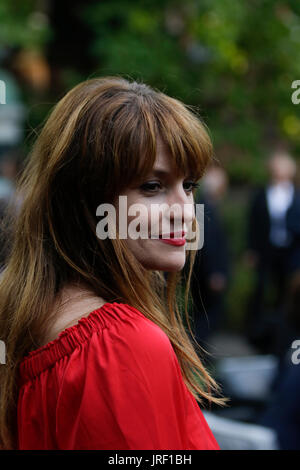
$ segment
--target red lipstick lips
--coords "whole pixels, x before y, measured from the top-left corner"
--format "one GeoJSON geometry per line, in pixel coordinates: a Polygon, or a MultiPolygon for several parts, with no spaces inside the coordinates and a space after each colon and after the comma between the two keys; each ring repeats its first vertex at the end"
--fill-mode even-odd
{"type": "Polygon", "coordinates": [[[171,232],[167,239],[166,237],[165,239],[164,235],[160,235],[159,238],[162,242],[176,246],[183,246],[186,242],[185,237],[184,239],[185,233],[184,231],[181,232],[175,232],[177,233],[171,232]]]}

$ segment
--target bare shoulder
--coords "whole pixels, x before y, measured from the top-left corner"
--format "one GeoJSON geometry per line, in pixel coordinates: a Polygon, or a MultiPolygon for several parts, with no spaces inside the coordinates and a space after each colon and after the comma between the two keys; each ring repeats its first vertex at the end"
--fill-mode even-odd
{"type": "Polygon", "coordinates": [[[63,288],[56,300],[54,305],[55,317],[54,323],[52,324],[50,329],[43,341],[43,345],[57,338],[62,331],[78,323],[80,319],[89,315],[93,311],[103,306],[107,302],[101,297],[97,296],[87,288],[82,286],[78,286],[68,285],[63,288]]]}

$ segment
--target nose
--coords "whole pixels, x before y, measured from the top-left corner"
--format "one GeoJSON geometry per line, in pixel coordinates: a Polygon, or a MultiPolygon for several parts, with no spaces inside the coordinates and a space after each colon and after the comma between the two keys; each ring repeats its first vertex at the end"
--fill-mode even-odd
{"type": "Polygon", "coordinates": [[[169,218],[171,230],[175,232],[185,230],[183,231],[187,231],[191,224],[195,216],[194,202],[190,195],[184,189],[181,182],[180,184],[176,185],[172,191],[170,191],[168,199],[168,210],[165,215],[169,218]]]}

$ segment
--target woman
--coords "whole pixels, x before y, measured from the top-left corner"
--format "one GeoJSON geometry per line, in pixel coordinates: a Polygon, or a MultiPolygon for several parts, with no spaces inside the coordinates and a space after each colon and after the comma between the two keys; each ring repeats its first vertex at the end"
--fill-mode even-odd
{"type": "MultiPolygon", "coordinates": [[[[186,261],[183,233],[197,221],[192,211],[183,214],[165,209],[159,217],[159,228],[169,212],[171,228],[181,223],[179,242],[161,231],[156,238],[105,237],[98,216],[106,203],[120,209],[121,195],[131,205],[140,202],[145,209],[142,221],[150,221],[150,207],[153,203],[192,207],[193,190],[211,157],[211,143],[203,125],[182,103],[144,85],[116,77],[107,77],[87,81],[75,87],[55,106],[36,143],[19,182],[18,197],[22,202],[12,226],[6,253],[7,260],[0,287],[1,339],[6,343],[6,366],[1,365],[0,412],[0,434],[2,448],[35,449],[217,449],[218,445],[208,427],[195,400],[222,403],[222,399],[212,396],[218,387],[203,367],[185,329],[177,304],[179,273],[186,261]]],[[[118,215],[116,222],[118,230],[125,228],[118,215]]],[[[131,216],[126,219],[127,229],[132,221],[131,216]]]]}

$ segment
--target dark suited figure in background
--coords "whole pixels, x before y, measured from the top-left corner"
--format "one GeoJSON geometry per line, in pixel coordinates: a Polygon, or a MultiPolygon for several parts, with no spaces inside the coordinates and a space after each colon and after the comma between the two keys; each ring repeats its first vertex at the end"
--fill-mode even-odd
{"type": "Polygon", "coordinates": [[[290,345],[286,355],[279,368],[274,384],[271,396],[271,400],[267,402],[265,408],[257,421],[258,424],[271,428],[276,432],[280,450],[300,450],[300,402],[299,398],[300,394],[300,314],[299,310],[300,300],[300,282],[299,273],[295,273],[289,291],[288,314],[288,323],[294,333],[294,338],[290,345]]]}
{"type": "Polygon", "coordinates": [[[300,450],[300,338],[300,232],[300,195],[297,191],[295,196],[296,200],[288,214],[287,225],[292,235],[291,252],[288,268],[291,273],[288,288],[286,315],[286,321],[291,333],[290,337],[291,339],[285,355],[280,362],[277,375],[274,381],[271,397],[258,420],[258,424],[272,428],[276,432],[280,449],[285,450],[300,450]]]}
{"type": "Polygon", "coordinates": [[[205,347],[204,343],[209,335],[215,332],[219,326],[224,314],[224,295],[228,284],[229,264],[226,235],[219,212],[218,203],[223,196],[227,188],[227,177],[223,169],[218,167],[212,167],[207,172],[202,181],[202,191],[200,196],[195,201],[200,204],[204,204],[204,244],[201,250],[197,250],[193,272],[191,279],[191,293],[193,300],[193,305],[192,310],[194,321],[194,332],[197,342],[205,347]]]}
{"type": "Polygon", "coordinates": [[[250,209],[248,236],[248,252],[247,257],[249,264],[256,270],[256,282],[253,294],[249,304],[247,332],[249,340],[265,352],[281,354],[285,346],[284,332],[281,328],[282,317],[285,306],[288,284],[291,273],[291,260],[293,251],[294,237],[290,227],[299,204],[299,195],[293,182],[296,171],[296,165],[294,161],[287,153],[276,153],[268,160],[269,182],[267,186],[257,191],[253,198],[250,209]],[[266,292],[269,287],[273,287],[274,301],[270,308],[272,315],[267,322],[266,313],[268,309],[266,302],[266,292]]]}

